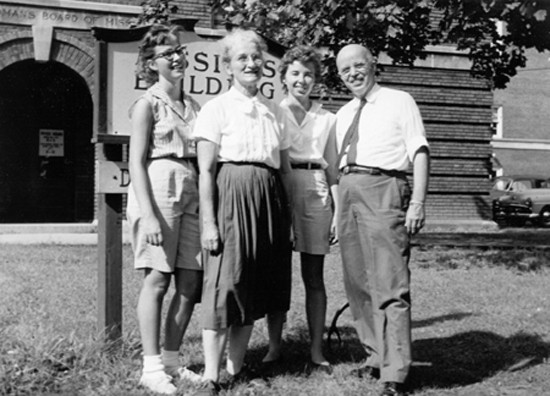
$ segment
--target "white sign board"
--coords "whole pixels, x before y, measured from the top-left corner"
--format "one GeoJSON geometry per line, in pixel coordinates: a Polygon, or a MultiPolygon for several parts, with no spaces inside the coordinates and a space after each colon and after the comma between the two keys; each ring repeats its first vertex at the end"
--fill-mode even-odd
{"type": "MultiPolygon", "coordinates": [[[[109,89],[107,100],[107,134],[131,135],[131,128],[129,114],[129,109],[137,98],[143,94],[146,89],[144,82],[137,79],[135,74],[139,42],[126,42],[122,43],[108,43],[108,72],[107,81],[109,89]]],[[[217,41],[206,41],[187,42],[188,62],[189,62],[184,80],[184,91],[201,104],[230,89],[230,82],[221,60],[221,49],[217,41]]],[[[283,99],[284,95],[278,72],[280,59],[266,52],[265,57],[264,76],[259,85],[261,93],[266,97],[278,103],[283,99]]]]}
{"type": "Polygon", "coordinates": [[[107,56],[108,64],[107,87],[109,87],[107,95],[107,133],[113,134],[130,135],[131,129],[129,114],[129,110],[136,99],[144,93],[145,88],[143,83],[138,80],[135,74],[137,58],[137,53],[139,42],[126,42],[122,43],[109,43],[107,56]]]}
{"type": "Polygon", "coordinates": [[[40,129],[39,132],[39,156],[50,157],[64,157],[64,130],[40,129]]]}

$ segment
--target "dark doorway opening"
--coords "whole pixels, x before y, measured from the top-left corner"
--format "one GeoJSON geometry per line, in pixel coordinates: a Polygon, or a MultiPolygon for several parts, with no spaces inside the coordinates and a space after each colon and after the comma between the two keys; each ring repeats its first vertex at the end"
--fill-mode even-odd
{"type": "Polygon", "coordinates": [[[93,104],[87,84],[80,75],[65,65],[55,62],[38,63],[33,60],[16,62],[0,71],[0,223],[89,222],[94,218],[94,147],[91,142],[93,125],[93,104]]]}

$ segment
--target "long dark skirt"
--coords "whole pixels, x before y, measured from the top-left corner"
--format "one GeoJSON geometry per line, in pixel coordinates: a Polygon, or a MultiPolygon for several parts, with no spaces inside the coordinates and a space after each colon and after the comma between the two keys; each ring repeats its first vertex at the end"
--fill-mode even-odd
{"type": "Polygon", "coordinates": [[[203,328],[214,329],[226,328],[232,325],[248,325],[269,313],[288,310],[290,306],[291,280],[291,263],[290,218],[286,199],[278,172],[271,168],[253,164],[226,163],[221,165],[217,177],[218,198],[217,207],[217,220],[223,246],[221,254],[217,256],[207,255],[204,270],[204,286],[201,307],[203,328]]]}

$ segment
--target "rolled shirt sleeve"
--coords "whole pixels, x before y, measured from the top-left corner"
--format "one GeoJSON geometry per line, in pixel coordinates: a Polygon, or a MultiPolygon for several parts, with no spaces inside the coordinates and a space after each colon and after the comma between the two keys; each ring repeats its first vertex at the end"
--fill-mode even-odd
{"type": "Polygon", "coordinates": [[[412,162],[417,151],[422,147],[429,147],[427,140],[423,123],[419,108],[411,95],[403,91],[401,106],[401,112],[402,118],[401,122],[404,139],[408,157],[410,162],[412,162]]]}

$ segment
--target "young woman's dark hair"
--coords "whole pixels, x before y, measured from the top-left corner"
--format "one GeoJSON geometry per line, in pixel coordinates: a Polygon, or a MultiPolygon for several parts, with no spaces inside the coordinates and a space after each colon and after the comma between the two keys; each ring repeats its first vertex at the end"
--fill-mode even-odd
{"type": "Polygon", "coordinates": [[[286,92],[286,87],[284,83],[284,78],[288,68],[295,60],[303,64],[309,63],[313,65],[315,75],[314,76],[316,82],[320,81],[322,71],[321,58],[318,52],[313,47],[304,45],[299,45],[292,48],[285,53],[282,59],[279,67],[281,82],[283,82],[283,87],[286,92]]]}
{"type": "Polygon", "coordinates": [[[172,37],[177,36],[179,31],[182,29],[180,26],[174,25],[154,24],[145,35],[139,47],[139,52],[138,57],[136,74],[149,85],[151,85],[158,81],[158,73],[149,67],[149,61],[151,61],[155,55],[155,46],[170,45],[172,41],[172,37]]]}

